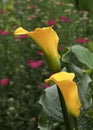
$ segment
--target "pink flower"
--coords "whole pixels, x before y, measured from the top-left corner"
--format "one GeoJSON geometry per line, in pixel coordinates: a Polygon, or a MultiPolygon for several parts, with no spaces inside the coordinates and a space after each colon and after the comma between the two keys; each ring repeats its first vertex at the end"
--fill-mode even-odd
{"type": "Polygon", "coordinates": [[[39,83],[38,88],[45,88],[45,89],[51,86],[48,85],[50,84],[40,84],[39,83]]]}
{"type": "Polygon", "coordinates": [[[24,39],[29,37],[25,34],[21,35],[14,37],[18,39],[24,39]]]}
{"type": "Polygon", "coordinates": [[[43,63],[43,61],[41,60],[36,60],[38,61],[32,60],[28,60],[28,63],[31,68],[36,68],[40,67],[43,63]]]}
{"type": "Polygon", "coordinates": [[[8,35],[12,32],[2,30],[0,30],[0,35],[8,35]]]}
{"type": "Polygon", "coordinates": [[[75,42],[79,43],[79,44],[91,42],[90,41],[88,38],[78,38],[74,40],[76,41],[75,42]]]}
{"type": "Polygon", "coordinates": [[[44,84],[44,88],[49,88],[50,87],[49,84],[44,84]]]}
{"type": "Polygon", "coordinates": [[[43,55],[43,52],[41,51],[37,51],[38,56],[39,55],[43,55]]]}
{"type": "Polygon", "coordinates": [[[6,79],[1,79],[0,81],[0,85],[4,86],[8,84],[10,81],[9,79],[5,78],[6,79]]]}
{"type": "Polygon", "coordinates": [[[61,46],[60,50],[63,51],[64,51],[65,47],[63,46],[61,46]]]}
{"type": "Polygon", "coordinates": [[[49,20],[48,19],[47,24],[51,26],[56,24],[57,23],[53,20],[49,20]]]}
{"type": "Polygon", "coordinates": [[[60,18],[59,16],[59,20],[67,23],[72,21],[71,20],[71,19],[65,16],[61,16],[60,18]]]}

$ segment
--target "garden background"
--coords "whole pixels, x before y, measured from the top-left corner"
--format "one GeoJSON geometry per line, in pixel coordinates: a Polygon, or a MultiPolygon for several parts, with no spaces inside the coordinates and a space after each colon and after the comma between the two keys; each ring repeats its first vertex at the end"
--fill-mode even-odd
{"type": "MultiPolygon", "coordinates": [[[[43,54],[40,48],[35,44],[33,40],[26,35],[18,36],[14,36],[14,32],[17,27],[21,26],[25,28],[30,31],[38,27],[42,27],[53,26],[53,28],[57,33],[60,39],[59,42],[59,51],[62,55],[64,52],[66,47],[78,44],[88,48],[93,53],[93,34],[92,7],[91,9],[92,1],[91,6],[89,0],[86,2],[83,0],[81,4],[80,1],[76,1],[72,0],[71,1],[59,0],[17,0],[5,0],[7,1],[2,0],[0,3],[0,130],[38,130],[38,116],[42,110],[40,105],[38,102],[42,93],[45,88],[49,87],[49,85],[44,83],[44,79],[48,78],[52,73],[49,69],[43,54]]],[[[60,124],[55,126],[54,130],[58,129],[61,130],[60,124]]]]}

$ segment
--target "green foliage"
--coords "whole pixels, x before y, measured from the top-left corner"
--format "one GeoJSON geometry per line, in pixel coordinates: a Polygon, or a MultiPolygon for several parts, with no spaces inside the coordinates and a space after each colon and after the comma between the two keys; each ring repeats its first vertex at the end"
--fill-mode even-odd
{"type": "MultiPolygon", "coordinates": [[[[67,66],[67,71],[73,72],[72,71],[76,74],[76,79],[75,79],[78,85],[80,99],[82,104],[81,110],[81,114],[79,118],[78,119],[78,124],[79,130],[86,130],[90,128],[92,130],[93,126],[93,119],[92,121],[91,117],[87,116],[86,115],[84,112],[85,110],[90,109],[91,103],[90,93],[88,92],[89,90],[89,84],[91,80],[88,75],[84,74],[81,69],[76,66],[72,64],[65,65],[67,66]],[[89,124],[90,121],[90,126],[89,124]]],[[[59,101],[56,85],[55,85],[45,90],[45,91],[41,97],[39,102],[42,106],[46,116],[46,113],[49,118],[50,119],[51,116],[52,119],[51,120],[46,119],[44,122],[47,121],[51,122],[50,121],[52,120],[51,125],[52,127],[53,125],[56,121],[60,123],[61,122],[62,122],[61,127],[63,123],[63,128],[64,126],[64,122],[63,115],[61,113],[61,107],[59,101]]],[[[51,124],[49,123],[47,127],[48,127],[52,130],[52,128],[48,126],[51,124]]],[[[40,128],[41,128],[40,130],[42,130],[42,128],[42,127],[39,127],[40,128]]],[[[43,126],[44,127],[45,126],[46,129],[46,125],[43,126]]],[[[42,124],[41,122],[41,126],[42,126],[42,124]]],[[[62,130],[62,128],[60,129],[62,130]]],[[[65,59],[64,60],[65,62],[65,59]]]]}
{"type": "Polygon", "coordinates": [[[78,45],[75,45],[71,47],[72,52],[74,53],[79,61],[87,66],[88,68],[93,70],[93,53],[92,53],[86,48],[82,46],[78,45]]]}
{"type": "MultiPolygon", "coordinates": [[[[78,119],[78,124],[79,130],[85,130],[90,129],[92,130],[93,126],[93,117],[91,109],[92,103],[91,105],[92,98],[91,93],[90,95],[91,89],[89,84],[91,81],[91,79],[89,75],[87,74],[81,69],[73,63],[77,57],[78,61],[77,59],[77,64],[78,66],[79,61],[82,65],[84,62],[86,66],[88,64],[87,60],[86,55],[89,57],[90,55],[90,61],[92,62],[91,58],[92,53],[87,49],[79,45],[73,45],[64,55],[63,53],[62,60],[63,65],[64,63],[65,68],[63,68],[63,71],[71,72],[75,73],[76,77],[75,80],[78,86],[79,94],[82,106],[81,109],[81,113],[79,118],[78,119]],[[73,54],[75,53],[76,55],[73,54]]],[[[50,117],[55,120],[59,122],[64,122],[63,117],[61,113],[61,107],[59,101],[57,90],[55,85],[45,90],[45,91],[41,97],[39,102],[42,106],[45,113],[50,117]]],[[[52,122],[52,126],[53,124],[55,122],[52,122]]],[[[50,130],[52,130],[51,127],[50,130]]]]}
{"type": "Polygon", "coordinates": [[[41,130],[60,130],[64,129],[64,124],[63,122],[63,126],[59,124],[61,123],[57,121],[49,116],[42,110],[42,111],[39,116],[38,128],[41,130]]]}
{"type": "MultiPolygon", "coordinates": [[[[71,45],[78,44],[75,40],[77,38],[84,38],[86,37],[92,40],[93,36],[91,32],[93,31],[93,23],[88,17],[86,12],[81,13],[77,12],[73,4],[67,4],[68,0],[45,0],[25,0],[27,1],[19,0],[13,1],[9,0],[5,4],[1,3],[0,6],[0,34],[1,32],[1,30],[9,32],[9,34],[1,34],[0,35],[0,80],[6,78],[7,78],[11,81],[6,86],[0,85],[0,130],[7,130],[38,130],[38,114],[39,116],[39,126],[40,130],[64,130],[65,125],[64,124],[63,117],[61,112],[59,103],[58,96],[55,85],[45,90],[42,96],[40,95],[44,89],[44,79],[50,76],[51,72],[50,72],[46,63],[43,55],[38,55],[37,52],[41,49],[29,38],[22,38],[14,37],[13,32],[17,27],[22,26],[28,30],[33,30],[38,27],[50,26],[47,22],[52,19],[57,23],[53,27],[58,34],[59,38],[59,50],[62,55],[64,54],[62,61],[62,70],[73,72],[76,74],[76,79],[75,79],[77,83],[79,88],[79,92],[83,106],[83,109],[88,109],[88,111],[83,113],[84,114],[80,116],[79,123],[81,123],[80,128],[86,128],[91,129],[92,125],[92,112],[93,104],[91,104],[91,98],[92,92],[90,93],[91,88],[93,91],[93,85],[89,86],[89,84],[93,77],[87,73],[87,69],[92,69],[92,54],[85,48],[78,45],[76,47],[71,45]],[[36,60],[43,60],[43,65],[38,68],[30,68],[27,61],[31,59],[36,60]],[[71,22],[64,22],[59,20],[60,16],[65,16],[71,19],[71,22]],[[67,50],[62,51],[60,47],[69,47],[70,45],[71,50],[67,52],[67,50]],[[41,112],[42,110],[40,105],[41,103],[44,110],[43,115],[41,112]],[[84,58],[86,54],[91,60],[84,58]],[[38,103],[40,97],[40,104],[38,103]],[[87,124],[90,122],[90,125],[87,124]],[[83,48],[83,50],[79,50],[83,48]],[[61,122],[63,123],[61,126],[61,122]]],[[[81,45],[88,47],[93,52],[93,46],[92,41],[90,45],[85,43],[81,45]]]]}
{"type": "Polygon", "coordinates": [[[53,118],[58,121],[62,121],[63,120],[62,111],[61,113],[61,108],[58,96],[56,85],[53,86],[46,89],[41,97],[39,102],[42,106],[46,114],[47,112],[48,116],[52,117],[53,118]]]}
{"type": "MultiPolygon", "coordinates": [[[[42,96],[40,100],[40,104],[42,104],[44,112],[42,113],[41,114],[39,118],[39,126],[40,130],[43,130],[45,127],[45,130],[49,130],[47,129],[51,130],[53,129],[55,130],[54,126],[56,127],[60,126],[58,125],[61,124],[61,127],[58,129],[63,130],[64,128],[64,122],[63,117],[60,113],[61,109],[60,111],[60,106],[57,92],[55,84],[54,86],[51,86],[51,88],[46,89],[44,94],[42,96]],[[54,92],[56,92],[56,96],[54,96],[54,92]],[[55,109],[57,106],[56,112],[55,114],[55,109]],[[50,96],[51,93],[51,98],[50,96]],[[51,103],[50,101],[51,99],[51,103]]],[[[83,113],[85,112],[82,110],[81,109],[81,114],[79,118],[78,119],[79,130],[85,130],[89,129],[92,130],[93,126],[93,119],[91,119],[92,115],[90,116],[88,116],[90,112],[83,113]]]]}

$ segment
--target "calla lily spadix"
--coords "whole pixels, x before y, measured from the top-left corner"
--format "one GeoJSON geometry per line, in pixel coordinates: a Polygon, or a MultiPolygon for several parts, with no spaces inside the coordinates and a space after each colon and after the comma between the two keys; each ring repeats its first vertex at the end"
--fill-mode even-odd
{"type": "Polygon", "coordinates": [[[75,117],[78,117],[80,113],[80,109],[81,105],[78,94],[78,89],[76,84],[73,80],[75,76],[75,75],[74,73],[60,72],[58,73],[56,73],[51,76],[50,77],[50,78],[45,80],[46,83],[50,82],[48,81],[53,81],[59,88],[64,98],[67,109],[69,113],[75,117]]]}
{"type": "Polygon", "coordinates": [[[60,56],[58,52],[58,43],[59,39],[57,33],[53,30],[52,26],[50,27],[37,28],[33,31],[28,31],[21,27],[17,28],[14,33],[16,35],[20,35],[25,34],[31,37],[39,46],[42,50],[45,55],[46,58],[49,66],[50,68],[53,72],[57,72],[59,71],[61,66],[60,63],[60,56]]]}

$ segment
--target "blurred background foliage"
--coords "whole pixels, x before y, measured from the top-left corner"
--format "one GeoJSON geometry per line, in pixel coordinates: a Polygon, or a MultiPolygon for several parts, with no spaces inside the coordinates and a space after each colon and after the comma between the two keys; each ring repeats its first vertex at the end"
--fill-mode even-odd
{"type": "Polygon", "coordinates": [[[43,90],[48,86],[44,83],[44,79],[50,76],[51,72],[48,68],[46,61],[39,47],[35,44],[33,40],[32,40],[26,36],[16,37],[12,34],[17,27],[21,26],[30,31],[38,27],[50,26],[53,25],[54,30],[57,32],[60,39],[59,42],[59,51],[62,55],[66,47],[76,44],[80,44],[83,46],[88,47],[93,52],[93,46],[92,42],[93,38],[92,32],[93,34],[92,7],[92,3],[91,5],[92,0],[88,0],[86,3],[84,0],[80,1],[75,0],[77,1],[71,0],[72,1],[64,0],[23,0],[2,0],[0,4],[0,130],[38,130],[37,124],[38,122],[38,116],[41,110],[41,106],[38,103],[39,98],[43,90]],[[33,60],[36,61],[41,60],[44,62],[41,66],[34,68],[28,63],[29,60],[33,60]]]}

